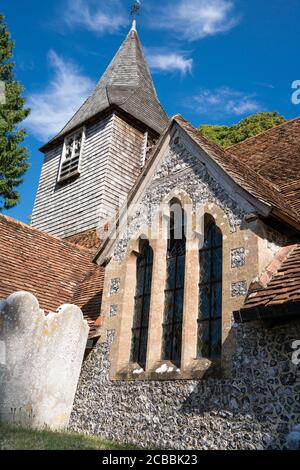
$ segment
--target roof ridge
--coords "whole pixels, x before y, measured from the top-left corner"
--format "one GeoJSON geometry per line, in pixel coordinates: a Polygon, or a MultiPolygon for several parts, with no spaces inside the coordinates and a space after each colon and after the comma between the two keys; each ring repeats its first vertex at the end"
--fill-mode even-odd
{"type": "Polygon", "coordinates": [[[94,322],[100,313],[104,278],[104,269],[94,263],[91,254],[58,237],[41,231],[6,215],[0,214],[0,248],[2,257],[0,287],[0,298],[6,298],[14,292],[24,291],[31,292],[38,300],[41,309],[47,312],[51,311],[55,312],[58,307],[64,304],[74,303],[75,294],[84,282],[87,273],[92,273],[93,280],[83,285],[82,296],[78,296],[77,306],[81,308],[84,318],[88,321],[90,328],[89,336],[95,336],[96,332],[94,322]]]}
{"type": "Polygon", "coordinates": [[[271,261],[258,278],[253,280],[249,288],[248,296],[266,288],[267,288],[274,278],[278,275],[279,271],[283,266],[284,264],[294,252],[300,245],[298,244],[294,244],[283,247],[279,250],[271,261]]]}
{"type": "MultiPolygon", "coordinates": [[[[147,60],[145,55],[144,50],[141,43],[137,30],[131,30],[136,34],[137,38],[137,41],[138,47],[142,56],[144,63],[145,66],[148,73],[149,78],[154,92],[156,99],[161,106],[160,101],[158,97],[156,89],[147,60]]],[[[138,67],[139,75],[140,73],[140,78],[142,78],[142,75],[140,71],[140,67],[138,67]]]]}
{"type": "MultiPolygon", "coordinates": [[[[227,151],[212,140],[198,131],[192,124],[180,115],[176,115],[175,119],[177,122],[177,116],[182,120],[186,122],[192,129],[198,133],[199,133],[199,137],[210,144],[216,147],[221,151],[227,154],[227,151]]],[[[260,175],[254,172],[250,167],[249,170],[251,173],[255,173],[255,174],[258,178],[264,181],[268,186],[272,186],[273,187],[270,182],[260,175]]],[[[240,161],[233,155],[229,154],[229,155],[236,163],[240,164],[240,161]]],[[[274,188],[278,191],[277,187],[274,188]]]]}
{"type": "Polygon", "coordinates": [[[71,247],[76,249],[80,252],[84,252],[86,254],[92,254],[90,249],[87,248],[79,245],[75,245],[75,244],[57,236],[43,231],[37,228],[18,220],[9,216],[2,214],[0,214],[0,220],[3,219],[10,223],[20,226],[24,229],[28,231],[37,232],[49,238],[63,243],[71,247]]]}
{"type": "MultiPolygon", "coordinates": [[[[253,280],[243,306],[239,312],[252,310],[254,312],[261,308],[291,303],[296,301],[299,302],[300,293],[299,286],[299,281],[297,276],[300,271],[300,265],[299,250],[300,246],[298,243],[286,246],[281,248],[275,257],[260,276],[253,280]]],[[[285,307],[282,311],[283,315],[287,315],[287,311],[285,307]]],[[[246,321],[252,321],[249,317],[246,321]]]]}
{"type": "Polygon", "coordinates": [[[224,150],[227,151],[234,148],[235,148],[239,146],[257,138],[261,136],[277,129],[284,126],[289,124],[298,120],[300,121],[300,116],[298,116],[298,117],[287,120],[284,122],[280,124],[278,124],[264,131],[263,131],[256,135],[249,137],[246,139],[242,141],[232,145],[224,150]]]}
{"type": "MultiPolygon", "coordinates": [[[[262,186],[266,187],[269,193],[268,195],[255,194],[255,190],[251,189],[251,184],[246,183],[246,187],[243,187],[241,182],[237,181],[237,177],[230,172],[226,167],[226,161],[223,166],[216,158],[212,157],[206,147],[213,147],[212,151],[220,152],[232,161],[238,165],[238,170],[242,166],[240,161],[234,156],[232,156],[214,142],[202,134],[185,119],[179,114],[175,114],[170,118],[168,126],[160,136],[156,144],[150,153],[146,163],[128,195],[127,202],[127,207],[130,207],[139,188],[146,177],[155,161],[157,155],[163,142],[171,128],[174,122],[193,139],[196,145],[201,146],[201,143],[192,137],[184,126],[189,127],[191,132],[197,135],[198,139],[202,141],[204,149],[215,163],[240,187],[241,187],[256,200],[261,201],[266,205],[278,210],[281,217],[284,215],[289,217],[289,219],[298,222],[300,217],[287,202],[282,210],[279,204],[278,199],[282,200],[282,197],[277,188],[269,183],[270,182],[249,168],[249,171],[255,176],[255,181],[260,180],[262,186]],[[270,191],[273,193],[270,196],[270,191]]],[[[120,230],[120,220],[123,215],[123,206],[117,217],[117,224],[114,229],[108,233],[108,235],[94,255],[94,261],[96,261],[101,257],[104,262],[107,252],[110,248],[110,239],[109,235],[114,230],[120,230]]]]}
{"type": "MultiPolygon", "coordinates": [[[[191,129],[204,144],[204,151],[206,141],[208,146],[211,146],[235,162],[240,168],[241,164],[237,157],[232,156],[214,142],[204,136],[185,119],[178,113],[170,118],[169,123],[164,132],[160,136],[156,144],[152,150],[147,161],[135,183],[128,194],[127,205],[129,208],[140,186],[149,172],[149,171],[155,161],[155,158],[167,134],[175,121],[188,135],[188,130],[184,128],[184,124],[191,128],[191,129]]],[[[264,186],[266,186],[269,191],[276,192],[275,199],[273,196],[273,202],[268,201],[258,194],[253,194],[251,191],[251,185],[247,184],[248,188],[243,188],[247,193],[251,194],[254,199],[265,201],[264,203],[280,210],[281,214],[289,215],[291,219],[298,222],[299,216],[288,203],[283,210],[279,208],[277,199],[282,196],[281,195],[276,187],[271,185],[269,182],[252,170],[250,168],[251,174],[255,175],[255,180],[259,179],[264,186]],[[274,199],[277,201],[274,203],[274,199]]],[[[103,242],[103,243],[96,252],[93,260],[96,261],[109,249],[109,233],[107,237],[103,242]]],[[[238,186],[242,187],[240,182],[236,181],[236,177],[229,173],[228,169],[224,168],[220,162],[216,161],[215,162],[238,186]]],[[[122,216],[123,210],[122,208],[118,216],[118,222],[122,216]]],[[[195,141],[195,144],[201,146],[199,142],[195,141]]],[[[272,198],[268,195],[267,200],[272,198]]]]}
{"type": "MultiPolygon", "coordinates": [[[[240,160],[229,152],[221,147],[217,144],[201,133],[190,123],[180,115],[175,115],[172,119],[180,124],[180,121],[183,121],[187,126],[191,128],[191,131],[197,133],[197,138],[207,143],[218,151],[223,153],[223,155],[227,155],[237,166],[241,166],[240,160]]],[[[276,191],[276,198],[282,196],[277,187],[273,185],[266,179],[261,175],[252,170],[251,168],[247,167],[247,171],[254,175],[256,180],[260,180],[270,190],[276,191]]],[[[285,202],[285,206],[289,211],[292,217],[293,217],[298,221],[300,217],[298,213],[294,211],[294,210],[286,200],[285,202]]],[[[255,197],[259,199],[258,195],[255,197]]],[[[226,170],[223,168],[224,172],[226,170]]],[[[249,192],[248,190],[245,191],[249,192]]],[[[223,163],[226,164],[226,162],[223,163]]]]}

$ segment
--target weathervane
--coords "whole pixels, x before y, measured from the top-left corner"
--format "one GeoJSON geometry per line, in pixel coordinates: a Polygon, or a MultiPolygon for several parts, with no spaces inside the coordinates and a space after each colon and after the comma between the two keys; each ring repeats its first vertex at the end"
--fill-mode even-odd
{"type": "Polygon", "coordinates": [[[133,17],[135,21],[137,17],[140,13],[141,3],[139,0],[135,0],[132,5],[131,8],[131,14],[133,17]]]}

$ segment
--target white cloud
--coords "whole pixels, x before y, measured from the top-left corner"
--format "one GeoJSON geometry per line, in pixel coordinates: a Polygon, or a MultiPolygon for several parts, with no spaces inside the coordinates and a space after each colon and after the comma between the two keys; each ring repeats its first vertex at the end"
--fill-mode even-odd
{"type": "Polygon", "coordinates": [[[184,54],[180,52],[171,52],[155,50],[146,50],[147,59],[149,66],[153,71],[172,72],[178,71],[183,74],[190,73],[192,72],[193,63],[193,59],[186,58],[184,54]]]}
{"type": "Polygon", "coordinates": [[[120,0],[68,0],[65,10],[64,21],[70,27],[78,27],[101,34],[106,33],[114,33],[124,26],[128,23],[128,16],[124,12],[124,8],[120,0]]]}
{"type": "Polygon", "coordinates": [[[173,31],[180,34],[184,39],[192,41],[227,31],[233,28],[238,22],[238,18],[235,13],[234,4],[234,0],[171,0],[165,5],[161,6],[157,15],[152,15],[152,26],[173,31]]]}
{"type": "Polygon", "coordinates": [[[256,100],[254,95],[240,92],[226,87],[222,87],[215,90],[203,90],[193,98],[190,104],[200,114],[214,118],[234,116],[240,116],[251,113],[254,113],[262,110],[262,105],[256,100]]]}
{"type": "Polygon", "coordinates": [[[31,113],[26,121],[26,127],[36,138],[44,142],[61,130],[91,92],[94,84],[89,78],[83,75],[75,64],[70,61],[64,59],[51,50],[49,53],[48,58],[51,66],[54,70],[54,77],[46,87],[40,93],[34,93],[29,96],[28,104],[32,109],[31,113]]]}

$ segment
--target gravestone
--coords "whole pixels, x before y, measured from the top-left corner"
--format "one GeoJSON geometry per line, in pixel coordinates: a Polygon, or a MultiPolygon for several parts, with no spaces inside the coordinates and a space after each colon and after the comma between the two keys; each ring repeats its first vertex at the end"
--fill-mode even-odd
{"type": "Polygon", "coordinates": [[[0,421],[38,428],[63,429],[68,425],[81,368],[88,336],[89,328],[80,309],[73,305],[65,305],[59,308],[56,313],[50,313],[46,316],[39,306],[38,300],[31,294],[26,292],[20,292],[10,295],[6,301],[0,301],[0,421]]]}

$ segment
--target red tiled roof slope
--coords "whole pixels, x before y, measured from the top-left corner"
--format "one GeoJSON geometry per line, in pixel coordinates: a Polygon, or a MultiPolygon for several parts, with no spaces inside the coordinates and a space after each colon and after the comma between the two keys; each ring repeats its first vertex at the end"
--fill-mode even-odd
{"type": "Polygon", "coordinates": [[[300,245],[296,245],[290,252],[283,262],[266,287],[250,293],[246,299],[243,309],[247,309],[271,306],[271,305],[282,304],[290,302],[300,301],[300,245]]]}
{"type": "Polygon", "coordinates": [[[252,169],[271,183],[277,187],[279,192],[286,198],[295,211],[300,212],[300,117],[277,126],[231,147],[227,150],[229,154],[235,156],[239,161],[252,169]]]}
{"type": "Polygon", "coordinates": [[[201,148],[208,153],[221,168],[241,187],[255,198],[270,205],[289,217],[298,222],[300,221],[300,215],[282,195],[276,187],[269,181],[262,176],[258,175],[253,164],[250,168],[243,162],[228,151],[226,151],[207,138],[196,129],[188,122],[180,116],[176,115],[174,119],[190,136],[201,148]]]}
{"type": "Polygon", "coordinates": [[[55,311],[60,305],[73,302],[74,295],[78,295],[79,306],[83,307],[90,302],[95,309],[90,308],[85,310],[84,314],[89,323],[93,322],[95,315],[100,315],[101,296],[98,297],[98,303],[91,300],[94,294],[91,290],[87,290],[85,297],[81,299],[77,293],[85,283],[88,276],[92,277],[96,286],[100,288],[103,284],[103,269],[92,263],[92,255],[89,250],[77,247],[68,242],[33,228],[6,216],[0,215],[0,255],[1,259],[0,270],[0,298],[5,298],[12,293],[21,290],[29,291],[36,296],[42,309],[46,311],[55,311]],[[89,292],[92,297],[88,299],[89,292]]]}
{"type": "Polygon", "coordinates": [[[98,237],[96,229],[92,229],[69,237],[67,237],[63,239],[79,247],[84,247],[91,250],[94,254],[100,247],[102,242],[101,241],[98,237]]]}
{"type": "Polygon", "coordinates": [[[96,332],[95,322],[100,315],[101,306],[102,300],[102,296],[104,284],[104,268],[100,267],[98,269],[94,269],[88,273],[82,283],[78,287],[73,297],[72,302],[81,308],[83,313],[85,317],[88,321],[90,328],[90,337],[95,336],[96,332]]]}

